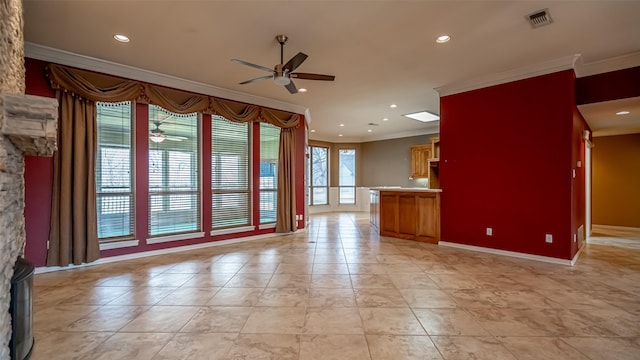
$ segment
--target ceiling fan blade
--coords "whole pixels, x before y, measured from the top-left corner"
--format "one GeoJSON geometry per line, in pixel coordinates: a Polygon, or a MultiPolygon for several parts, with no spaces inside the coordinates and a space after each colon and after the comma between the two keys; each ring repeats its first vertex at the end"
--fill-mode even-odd
{"type": "Polygon", "coordinates": [[[296,94],[298,91],[292,80],[289,84],[285,85],[285,88],[292,94],[296,94]]]}
{"type": "Polygon", "coordinates": [[[269,68],[259,65],[247,62],[242,60],[236,59],[231,59],[231,61],[239,64],[248,66],[252,67],[268,72],[272,73],[273,71],[273,69],[269,68]]]}
{"type": "Polygon", "coordinates": [[[334,81],[336,76],[332,75],[313,74],[309,73],[291,73],[291,78],[296,78],[310,80],[334,81]]]}
{"type": "Polygon", "coordinates": [[[244,81],[238,84],[245,84],[257,82],[273,78],[273,75],[266,75],[268,76],[264,76],[248,80],[244,81]]]}
{"type": "Polygon", "coordinates": [[[305,54],[301,52],[299,52],[299,53],[289,60],[283,67],[284,70],[288,70],[288,72],[292,72],[298,67],[307,59],[308,55],[305,54]]]}

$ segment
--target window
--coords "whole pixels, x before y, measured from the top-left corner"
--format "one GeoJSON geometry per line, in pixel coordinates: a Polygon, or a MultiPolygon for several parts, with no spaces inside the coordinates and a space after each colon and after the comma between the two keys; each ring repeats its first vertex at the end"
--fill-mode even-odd
{"type": "Polygon", "coordinates": [[[329,149],[325,147],[317,147],[311,146],[310,151],[310,205],[328,205],[328,157],[329,149]]]}
{"type": "Polygon", "coordinates": [[[277,206],[277,181],[278,165],[279,145],[280,129],[272,125],[265,123],[260,123],[260,182],[259,186],[260,192],[259,196],[260,200],[260,224],[276,222],[277,206]]]}
{"type": "Polygon", "coordinates": [[[355,204],[355,170],[356,168],[355,159],[356,149],[339,149],[339,204],[355,204]]]}
{"type": "Polygon", "coordinates": [[[237,123],[231,122],[220,116],[212,115],[212,229],[250,225],[249,150],[249,123],[237,123]]]}
{"type": "Polygon", "coordinates": [[[149,105],[149,127],[150,131],[149,142],[149,235],[153,236],[174,234],[200,230],[199,137],[199,118],[197,114],[176,114],[154,105],[149,105]]]}
{"type": "Polygon", "coordinates": [[[132,102],[107,103],[97,102],[97,143],[96,166],[96,196],[98,239],[103,240],[112,240],[132,238],[134,234],[134,207],[132,165],[132,102]]]}

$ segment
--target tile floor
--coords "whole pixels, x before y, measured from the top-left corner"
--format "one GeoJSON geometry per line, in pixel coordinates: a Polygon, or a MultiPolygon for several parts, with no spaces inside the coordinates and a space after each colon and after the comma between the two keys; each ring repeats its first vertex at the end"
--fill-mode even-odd
{"type": "Polygon", "coordinates": [[[576,360],[581,359],[640,359],[640,250],[589,244],[574,267],[504,257],[378,236],[370,230],[367,214],[313,215],[308,232],[256,241],[36,275],[34,309],[36,345],[32,359],[139,359],[323,359],[394,359],[546,359],[576,360]]]}

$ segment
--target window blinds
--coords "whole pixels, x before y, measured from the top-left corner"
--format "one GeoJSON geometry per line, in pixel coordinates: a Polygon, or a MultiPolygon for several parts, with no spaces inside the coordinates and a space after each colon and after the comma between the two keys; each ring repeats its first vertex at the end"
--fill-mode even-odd
{"type": "Polygon", "coordinates": [[[109,103],[97,102],[97,141],[96,168],[96,189],[97,223],[98,237],[101,241],[105,241],[128,238],[132,238],[134,233],[134,210],[132,158],[132,102],[109,103]]]}
{"type": "Polygon", "coordinates": [[[260,211],[260,224],[276,222],[277,206],[277,172],[279,149],[280,128],[266,123],[260,123],[260,211]]]}
{"type": "Polygon", "coordinates": [[[250,203],[249,158],[249,123],[238,123],[230,122],[220,116],[212,115],[212,153],[211,157],[212,165],[212,229],[246,226],[251,224],[250,209],[250,203]]]}
{"type": "Polygon", "coordinates": [[[201,230],[201,220],[199,152],[199,115],[195,113],[189,114],[176,114],[154,105],[149,105],[149,130],[158,129],[162,132],[162,141],[149,139],[149,167],[148,171],[149,183],[149,235],[154,236],[176,234],[201,230]]]}

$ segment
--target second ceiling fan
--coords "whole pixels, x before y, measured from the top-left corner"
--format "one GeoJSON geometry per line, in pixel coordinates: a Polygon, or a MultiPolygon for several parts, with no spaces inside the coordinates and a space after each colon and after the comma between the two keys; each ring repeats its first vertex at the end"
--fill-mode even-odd
{"type": "Polygon", "coordinates": [[[283,48],[288,38],[284,35],[277,35],[276,39],[280,45],[280,63],[276,65],[273,69],[263,66],[236,59],[230,60],[236,63],[252,67],[271,73],[272,74],[241,82],[240,84],[247,84],[269,79],[273,79],[276,84],[284,86],[292,95],[299,92],[291,79],[294,78],[310,80],[334,81],[335,76],[331,75],[327,75],[307,73],[294,72],[306,59],[309,56],[301,52],[291,58],[285,65],[283,58],[283,48]]]}

